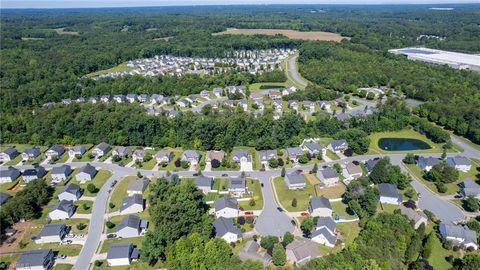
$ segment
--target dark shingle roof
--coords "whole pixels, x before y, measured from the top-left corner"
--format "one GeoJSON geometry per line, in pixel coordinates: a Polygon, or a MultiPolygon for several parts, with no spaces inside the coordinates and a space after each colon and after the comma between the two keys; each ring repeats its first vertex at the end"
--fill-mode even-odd
{"type": "Polygon", "coordinates": [[[136,191],[141,192],[145,191],[150,181],[148,178],[144,178],[140,179],[137,179],[131,182],[128,187],[128,191],[136,191]]]}
{"type": "Polygon", "coordinates": [[[70,209],[74,207],[73,203],[71,201],[63,200],[56,205],[52,208],[52,211],[57,209],[64,212],[69,212],[70,209]]]}
{"type": "Polygon", "coordinates": [[[330,167],[328,167],[321,170],[322,176],[326,179],[334,178],[339,177],[339,176],[338,172],[334,169],[330,167]]]}
{"type": "Polygon", "coordinates": [[[126,258],[130,258],[131,254],[133,250],[133,244],[131,243],[115,243],[111,244],[108,250],[107,257],[107,259],[115,259],[126,258]]]}
{"type": "Polygon", "coordinates": [[[142,195],[138,194],[134,194],[134,195],[127,197],[123,199],[122,204],[120,208],[120,211],[123,211],[133,205],[138,204],[143,205],[143,199],[142,195]]]}
{"type": "Polygon", "coordinates": [[[213,182],[213,178],[211,177],[209,177],[201,175],[195,178],[195,183],[197,187],[211,187],[213,182]]]}
{"type": "Polygon", "coordinates": [[[15,179],[21,174],[19,170],[15,168],[11,167],[8,167],[5,171],[5,169],[0,170],[0,177],[8,177],[14,179],[15,179]]]}
{"type": "Polygon", "coordinates": [[[86,165],[81,168],[79,172],[80,172],[90,175],[91,177],[95,176],[97,172],[96,168],[88,163],[86,165]]]}
{"type": "Polygon", "coordinates": [[[33,267],[37,266],[39,267],[43,267],[45,260],[50,254],[53,251],[50,249],[35,249],[37,250],[32,250],[26,251],[21,254],[19,259],[16,265],[16,268],[27,267],[33,267]]]}
{"type": "Polygon", "coordinates": [[[138,216],[134,215],[127,215],[127,216],[123,218],[119,225],[117,225],[117,229],[120,230],[127,227],[137,229],[141,228],[140,227],[141,221],[142,221],[138,216]]]}
{"type": "Polygon", "coordinates": [[[336,224],[332,217],[328,217],[330,216],[326,217],[318,217],[318,219],[316,225],[317,228],[320,227],[324,226],[328,228],[331,232],[335,232],[336,228],[336,224]]]}
{"type": "Polygon", "coordinates": [[[229,208],[238,209],[238,203],[236,199],[235,198],[231,198],[223,197],[225,198],[221,198],[217,199],[214,203],[215,209],[215,211],[218,211],[225,208],[229,208]]]}
{"type": "Polygon", "coordinates": [[[230,232],[231,233],[237,234],[238,237],[241,237],[242,234],[239,228],[235,227],[233,223],[233,219],[229,218],[219,217],[221,218],[216,219],[213,224],[215,231],[216,236],[221,237],[230,232]]]}
{"type": "Polygon", "coordinates": [[[380,196],[385,197],[396,198],[400,198],[400,195],[395,185],[387,183],[382,183],[378,185],[379,193],[380,191],[380,196]]]}
{"type": "Polygon", "coordinates": [[[296,170],[292,172],[287,174],[286,176],[286,180],[291,184],[301,184],[306,183],[306,181],[305,177],[300,170],[296,170]]]}
{"type": "Polygon", "coordinates": [[[62,193],[65,192],[72,194],[77,194],[77,192],[81,190],[80,186],[72,183],[69,184],[63,188],[62,193]]]}
{"type": "Polygon", "coordinates": [[[318,197],[311,197],[310,200],[310,205],[311,209],[325,208],[332,209],[330,202],[328,199],[322,196],[318,197]]]}
{"type": "Polygon", "coordinates": [[[246,181],[244,177],[233,177],[229,179],[228,184],[228,189],[240,189],[245,188],[246,184],[246,181]]]}
{"type": "Polygon", "coordinates": [[[61,234],[59,233],[63,231],[66,229],[66,225],[62,223],[53,223],[45,225],[39,235],[41,237],[53,236],[57,236],[61,234]]]}
{"type": "Polygon", "coordinates": [[[71,167],[69,165],[65,165],[65,164],[60,166],[54,167],[53,166],[51,173],[54,174],[69,174],[71,171],[71,167]]]}

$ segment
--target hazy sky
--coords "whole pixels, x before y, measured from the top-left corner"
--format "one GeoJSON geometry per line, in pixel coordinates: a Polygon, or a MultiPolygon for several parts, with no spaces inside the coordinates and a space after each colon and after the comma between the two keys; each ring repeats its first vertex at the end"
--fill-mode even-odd
{"type": "Polygon", "coordinates": [[[124,0],[0,0],[0,6],[3,8],[58,8],[81,7],[120,7],[143,6],[165,6],[188,5],[216,5],[239,4],[429,4],[462,3],[480,3],[480,0],[336,0],[261,0],[195,0],[132,0],[128,1],[124,0]]]}

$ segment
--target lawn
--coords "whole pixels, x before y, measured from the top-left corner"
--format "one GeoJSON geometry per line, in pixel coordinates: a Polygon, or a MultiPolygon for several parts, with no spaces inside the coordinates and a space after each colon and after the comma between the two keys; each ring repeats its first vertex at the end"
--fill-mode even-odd
{"type": "Polygon", "coordinates": [[[159,170],[168,171],[184,171],[186,170],[181,167],[176,167],[175,164],[175,160],[182,157],[183,149],[181,148],[167,148],[163,150],[168,150],[173,152],[174,154],[174,156],[169,164],[165,167],[159,167],[159,170]]]}
{"type": "Polygon", "coordinates": [[[444,259],[450,255],[452,255],[455,257],[459,257],[461,253],[444,249],[442,245],[441,240],[437,237],[436,236],[435,239],[432,251],[432,253],[428,261],[432,265],[435,270],[444,270],[451,269],[452,265],[448,262],[444,259]]]}
{"type": "Polygon", "coordinates": [[[332,202],[331,204],[333,212],[333,216],[339,216],[345,219],[352,219],[356,218],[356,215],[347,211],[348,205],[342,202],[343,201],[340,201],[336,202],[332,202]]]}
{"type": "Polygon", "coordinates": [[[205,201],[214,201],[219,198],[221,198],[225,196],[224,194],[214,193],[216,192],[212,192],[208,193],[205,197],[205,201]]]}
{"type": "Polygon", "coordinates": [[[338,223],[336,224],[337,228],[340,232],[340,235],[337,241],[337,245],[336,248],[341,247],[341,243],[338,241],[344,242],[346,247],[347,246],[351,244],[359,234],[361,229],[360,228],[358,222],[349,222],[345,223],[338,223]]]}
{"type": "MultiPolygon", "coordinates": [[[[241,228],[240,229],[243,233],[247,232],[252,231],[254,226],[251,225],[255,223],[249,224],[245,222],[243,225],[238,224],[237,221],[238,218],[236,218],[234,219],[234,223],[237,227],[241,228]]],[[[255,216],[251,216],[254,217],[256,220],[256,217],[255,216]]]]}
{"type": "Polygon", "coordinates": [[[253,193],[251,197],[255,200],[255,204],[254,206],[250,206],[248,201],[240,201],[239,204],[244,210],[259,210],[263,209],[263,196],[260,183],[258,180],[247,179],[247,187],[249,191],[253,193]]]}
{"type": "Polygon", "coordinates": [[[64,163],[69,159],[69,155],[68,152],[66,152],[56,161],[55,162],[56,164],[63,163],[64,163]]]}
{"type": "Polygon", "coordinates": [[[73,265],[69,264],[56,264],[55,266],[54,264],[53,270],[71,270],[73,267],[73,265]]]}
{"type": "Polygon", "coordinates": [[[475,179],[475,177],[472,178],[471,176],[477,174],[475,173],[476,169],[473,165],[472,166],[471,170],[467,173],[465,173],[461,172],[460,175],[459,180],[455,182],[445,184],[446,189],[448,190],[444,193],[439,193],[434,183],[426,180],[423,178],[423,174],[424,174],[420,167],[414,164],[406,164],[406,166],[411,174],[420,181],[431,190],[436,193],[442,195],[451,195],[456,194],[459,190],[458,184],[468,177],[475,179]]]}
{"type": "Polygon", "coordinates": [[[308,207],[309,202],[309,198],[311,195],[315,196],[314,186],[308,180],[305,188],[300,190],[289,190],[283,178],[282,177],[278,177],[273,180],[274,187],[280,203],[284,209],[290,212],[306,211],[308,207]],[[291,206],[293,198],[297,198],[297,206],[295,207],[291,206]]]}
{"type": "MultiPolygon", "coordinates": [[[[323,196],[329,199],[332,199],[341,198],[342,196],[346,191],[346,186],[342,183],[344,182],[341,182],[337,184],[337,185],[329,187],[321,188],[320,189],[317,185],[316,190],[317,196],[323,196]]],[[[313,174],[312,177],[314,177],[313,174]]]]}
{"type": "Polygon", "coordinates": [[[50,222],[53,223],[65,223],[66,225],[71,227],[71,232],[77,234],[86,234],[88,230],[88,225],[90,221],[91,220],[87,219],[73,218],[75,219],[61,220],[54,220],[50,222]],[[79,230],[77,227],[78,223],[79,225],[81,223],[87,225],[83,230],[79,230]]]}
{"type": "Polygon", "coordinates": [[[18,261],[20,254],[18,253],[14,253],[16,254],[2,255],[0,258],[0,262],[5,262],[9,264],[7,265],[12,267],[11,268],[7,267],[7,269],[13,269],[13,267],[16,263],[18,261]]]}
{"type": "Polygon", "coordinates": [[[90,73],[85,76],[90,77],[92,77],[104,74],[106,74],[119,71],[130,71],[134,69],[132,68],[127,66],[127,62],[121,64],[116,66],[109,69],[101,70],[91,73],[90,73]]]}
{"type": "Polygon", "coordinates": [[[395,210],[399,208],[399,206],[397,205],[381,203],[379,203],[377,207],[378,212],[386,212],[392,214],[394,211],[395,210]]]}
{"type": "Polygon", "coordinates": [[[55,252],[66,255],[67,256],[78,256],[82,248],[82,245],[75,244],[67,245],[61,245],[58,243],[53,243],[37,244],[32,241],[22,250],[41,249],[51,249],[55,252]]]}
{"type": "Polygon", "coordinates": [[[127,194],[128,184],[138,178],[135,176],[127,176],[122,180],[118,182],[111,193],[111,196],[109,202],[114,204],[115,205],[113,208],[107,207],[109,208],[109,212],[113,212],[119,210],[121,204],[123,199],[127,196],[127,194]]]}
{"type": "Polygon", "coordinates": [[[142,236],[138,237],[129,238],[117,239],[108,239],[104,240],[101,248],[100,253],[104,253],[108,251],[108,249],[112,243],[131,243],[137,247],[137,248],[141,248],[142,242],[144,238],[145,237],[142,236]]]}
{"type": "Polygon", "coordinates": [[[327,150],[327,157],[328,157],[332,160],[339,160],[340,158],[337,154],[329,150],[327,150]]]}
{"type": "Polygon", "coordinates": [[[97,194],[93,193],[92,193],[87,190],[87,186],[89,183],[93,183],[99,190],[112,175],[111,171],[100,169],[97,173],[92,181],[88,181],[85,183],[81,184],[76,180],[72,180],[73,183],[79,184],[82,189],[84,189],[84,195],[87,196],[94,196],[97,194]]]}
{"type": "MultiPolygon", "coordinates": [[[[157,265],[153,266],[153,267],[142,261],[132,262],[132,264],[128,266],[118,266],[112,267],[108,266],[107,261],[103,259],[101,266],[93,266],[93,270],[104,270],[108,269],[119,270],[140,270],[138,269],[147,270],[159,269],[162,267],[157,267],[157,265]]],[[[161,264],[161,261],[160,263],[157,264],[161,264]]]]}
{"type": "Polygon", "coordinates": [[[82,155],[80,159],[77,159],[76,157],[72,160],[75,162],[87,162],[95,160],[93,159],[95,158],[90,158],[90,155],[93,149],[93,146],[91,145],[86,146],[86,147],[88,150],[82,155]]]}
{"type": "Polygon", "coordinates": [[[11,190],[14,187],[21,181],[21,176],[14,181],[13,182],[0,184],[0,191],[3,192],[9,193],[11,194],[15,193],[15,192],[11,190]]]}
{"type": "Polygon", "coordinates": [[[80,214],[91,214],[92,211],[93,201],[79,200],[74,203],[77,207],[76,212],[80,214]],[[84,207],[85,204],[87,208],[85,209],[84,210],[85,205],[84,207]]]}
{"type": "Polygon", "coordinates": [[[269,89],[281,89],[290,85],[286,82],[264,82],[262,83],[254,83],[249,85],[249,90],[254,91],[269,89]]]}
{"type": "Polygon", "coordinates": [[[214,181],[213,186],[213,190],[222,191],[227,191],[228,187],[228,179],[226,178],[215,178],[214,181]]]}

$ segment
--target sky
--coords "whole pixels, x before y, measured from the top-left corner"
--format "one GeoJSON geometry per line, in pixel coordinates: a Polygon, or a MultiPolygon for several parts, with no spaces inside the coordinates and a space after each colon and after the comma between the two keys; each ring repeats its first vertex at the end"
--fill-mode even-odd
{"type": "Polygon", "coordinates": [[[128,1],[124,0],[0,0],[0,8],[70,8],[103,7],[122,7],[145,6],[168,6],[191,5],[218,5],[241,4],[438,4],[453,3],[457,4],[462,3],[480,3],[480,0],[335,0],[249,0],[156,0],[132,0],[128,1]]]}

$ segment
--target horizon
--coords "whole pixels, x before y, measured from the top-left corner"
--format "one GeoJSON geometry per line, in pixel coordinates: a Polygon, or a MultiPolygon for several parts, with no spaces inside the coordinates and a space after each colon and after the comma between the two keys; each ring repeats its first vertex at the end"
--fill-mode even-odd
{"type": "Polygon", "coordinates": [[[229,1],[213,0],[204,0],[200,1],[190,0],[182,0],[173,2],[166,0],[157,1],[151,0],[130,1],[118,0],[92,0],[88,1],[58,0],[34,1],[36,0],[4,0],[0,6],[1,9],[58,9],[81,8],[124,8],[157,7],[177,7],[200,6],[255,6],[278,5],[369,5],[451,5],[474,4],[480,4],[480,0],[461,0],[452,3],[452,0],[395,0],[391,1],[387,0],[351,0],[329,1],[319,0],[321,1],[311,0],[300,1],[288,0],[264,0],[260,3],[253,0],[233,0],[229,1]]]}

